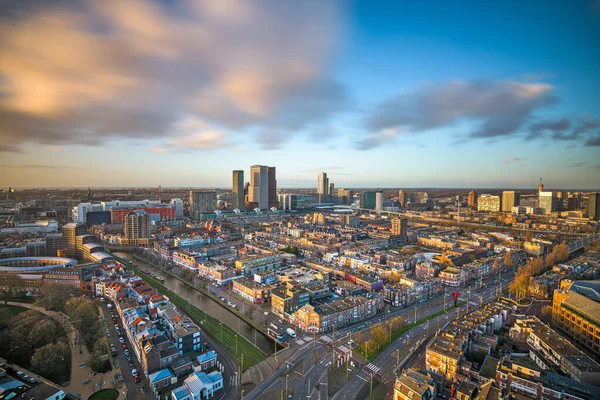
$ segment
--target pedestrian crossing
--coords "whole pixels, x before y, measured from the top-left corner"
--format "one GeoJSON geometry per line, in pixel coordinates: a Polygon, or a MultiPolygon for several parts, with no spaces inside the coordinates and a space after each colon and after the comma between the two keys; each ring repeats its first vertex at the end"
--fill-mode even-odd
{"type": "Polygon", "coordinates": [[[297,344],[301,346],[305,343],[305,341],[299,338],[297,338],[296,341],[297,344]]]}
{"type": "Polygon", "coordinates": [[[365,372],[372,373],[372,374],[376,374],[379,372],[380,368],[371,363],[370,363],[364,368],[365,370],[365,372]]]}
{"type": "Polygon", "coordinates": [[[229,386],[231,387],[236,386],[236,375],[233,375],[229,377],[229,386]]]}
{"type": "Polygon", "coordinates": [[[323,335],[319,340],[324,343],[328,343],[332,341],[332,338],[328,335],[323,335]]]}

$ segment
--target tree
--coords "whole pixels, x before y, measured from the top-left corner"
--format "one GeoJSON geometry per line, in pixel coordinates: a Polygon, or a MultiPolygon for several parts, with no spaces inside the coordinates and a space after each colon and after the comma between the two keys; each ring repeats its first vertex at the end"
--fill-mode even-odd
{"type": "Polygon", "coordinates": [[[19,275],[7,272],[2,271],[0,274],[0,287],[4,292],[4,301],[5,306],[7,305],[9,298],[13,296],[15,292],[25,287],[25,282],[19,275]]]}
{"type": "Polygon", "coordinates": [[[378,323],[371,328],[371,337],[373,341],[375,346],[379,349],[380,345],[384,343],[385,342],[387,338],[387,334],[386,330],[382,324],[378,323]]]}
{"type": "Polygon", "coordinates": [[[35,303],[49,310],[63,311],[66,302],[70,296],[69,290],[65,290],[64,286],[60,285],[46,284],[42,286],[40,291],[40,295],[35,303]]]}
{"type": "Polygon", "coordinates": [[[506,268],[511,268],[513,264],[512,256],[510,252],[506,252],[504,258],[504,264],[506,268]]]}
{"type": "Polygon", "coordinates": [[[540,311],[540,316],[543,320],[547,321],[551,320],[552,316],[552,307],[547,305],[547,306],[542,307],[542,308],[540,311]]]}
{"type": "Polygon", "coordinates": [[[494,260],[493,266],[493,270],[494,274],[497,274],[499,270],[499,262],[497,258],[496,260],[494,260]]]}
{"type": "Polygon", "coordinates": [[[38,374],[56,383],[61,384],[64,382],[69,380],[70,370],[70,350],[67,344],[61,342],[59,343],[46,345],[37,349],[31,359],[31,369],[38,374]]]}
{"type": "Polygon", "coordinates": [[[563,262],[569,259],[570,251],[569,245],[563,242],[557,246],[556,247],[557,258],[558,262],[563,262]]]}

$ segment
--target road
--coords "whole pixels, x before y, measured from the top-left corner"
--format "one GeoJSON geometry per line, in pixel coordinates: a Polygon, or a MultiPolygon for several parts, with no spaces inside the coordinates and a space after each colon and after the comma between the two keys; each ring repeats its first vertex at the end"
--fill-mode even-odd
{"type": "MultiPolygon", "coordinates": [[[[348,400],[359,398],[365,398],[365,388],[372,379],[377,379],[385,383],[395,380],[399,367],[410,357],[424,345],[426,341],[435,331],[425,323],[410,330],[405,337],[398,339],[389,346],[378,356],[352,377],[334,396],[333,400],[343,399],[348,400]]],[[[471,311],[497,298],[497,290],[501,284],[504,288],[511,278],[505,277],[501,281],[471,292],[471,302],[441,316],[430,321],[432,325],[438,325],[433,321],[438,320],[441,326],[467,312],[467,308],[471,311]]]]}
{"type": "MultiPolygon", "coordinates": [[[[132,399],[141,400],[149,398],[148,390],[150,387],[147,379],[142,372],[143,370],[136,358],[135,353],[124,330],[122,323],[116,311],[114,313],[117,319],[121,334],[132,357],[131,358],[135,368],[138,372],[138,375],[141,380],[139,383],[135,383],[129,364],[125,357],[124,350],[121,346],[119,340],[119,335],[117,335],[110,311],[108,309],[106,304],[102,303],[101,308],[103,316],[107,323],[107,329],[111,332],[107,337],[109,344],[113,344],[117,350],[117,355],[112,358],[114,365],[116,369],[120,368],[123,379],[128,389],[127,395],[127,399],[132,399]],[[144,388],[144,393],[141,389],[144,388]]],[[[106,387],[111,387],[111,382],[106,382],[106,387]]]]}
{"type": "MultiPolygon", "coordinates": [[[[333,358],[331,348],[325,345],[333,340],[334,333],[322,334],[315,342],[310,335],[300,334],[294,345],[302,342],[296,354],[292,357],[270,377],[260,384],[243,399],[252,399],[271,398],[268,396],[280,395],[282,388],[285,392],[285,378],[288,374],[288,392],[295,399],[305,399],[310,378],[310,386],[313,390],[318,383],[323,381],[333,358]]],[[[514,272],[510,271],[502,275],[501,280],[490,286],[491,281],[481,288],[471,290],[471,303],[463,306],[455,312],[454,310],[427,323],[418,326],[409,331],[410,338],[404,337],[394,342],[371,363],[378,370],[376,375],[380,375],[380,371],[386,370],[391,374],[387,379],[395,379],[394,369],[397,358],[392,354],[399,349],[402,357],[419,340],[423,341],[426,335],[433,333],[437,329],[438,323],[442,326],[447,322],[455,318],[458,312],[462,315],[467,312],[467,306],[470,311],[484,303],[491,301],[497,296],[496,288],[501,285],[504,289],[514,277],[514,272]]],[[[400,315],[410,322],[414,319],[414,306],[388,313],[381,313],[368,321],[339,329],[335,331],[335,341],[339,344],[347,341],[349,336],[365,330],[368,337],[369,327],[376,323],[400,315]]],[[[417,320],[426,317],[444,309],[444,300],[442,296],[438,296],[423,303],[417,311],[417,320]]],[[[344,388],[347,392],[357,394],[360,389],[370,381],[370,374],[361,371],[352,378],[344,388]]],[[[468,302],[468,287],[453,288],[461,293],[460,301],[468,302]]],[[[446,309],[450,310],[452,306],[451,296],[446,299],[446,309]]],[[[335,397],[346,400],[344,396],[335,397]]],[[[317,398],[315,390],[313,397],[317,398]]],[[[352,394],[346,394],[353,399],[352,394]]]]}

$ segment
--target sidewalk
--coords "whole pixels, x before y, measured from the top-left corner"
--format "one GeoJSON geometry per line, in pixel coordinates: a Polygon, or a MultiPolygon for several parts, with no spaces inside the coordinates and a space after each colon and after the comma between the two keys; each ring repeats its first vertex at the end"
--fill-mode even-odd
{"type": "MultiPolygon", "coordinates": [[[[41,307],[26,303],[14,302],[9,301],[8,304],[22,307],[34,310],[49,316],[58,321],[65,331],[71,348],[71,373],[70,384],[62,389],[66,392],[79,393],[82,399],[86,399],[94,392],[102,388],[107,388],[112,387],[110,380],[112,376],[121,370],[115,369],[106,373],[93,376],[90,369],[87,366],[87,361],[89,357],[89,352],[84,343],[79,344],[80,334],[64,313],[55,311],[49,311],[41,307]],[[93,386],[100,382],[105,382],[101,387],[93,386]]],[[[121,395],[128,390],[124,384],[119,390],[121,395]]]]}

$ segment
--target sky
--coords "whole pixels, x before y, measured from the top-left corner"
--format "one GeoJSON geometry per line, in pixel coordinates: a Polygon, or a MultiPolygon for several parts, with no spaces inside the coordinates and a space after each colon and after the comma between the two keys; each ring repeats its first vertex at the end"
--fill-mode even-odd
{"type": "Polygon", "coordinates": [[[231,187],[231,171],[257,164],[277,166],[278,187],[316,187],[317,174],[325,170],[336,187],[382,187],[535,188],[542,176],[547,189],[600,189],[600,1],[343,1],[145,0],[3,1],[0,13],[0,187],[113,187],[122,186],[231,187]]]}

